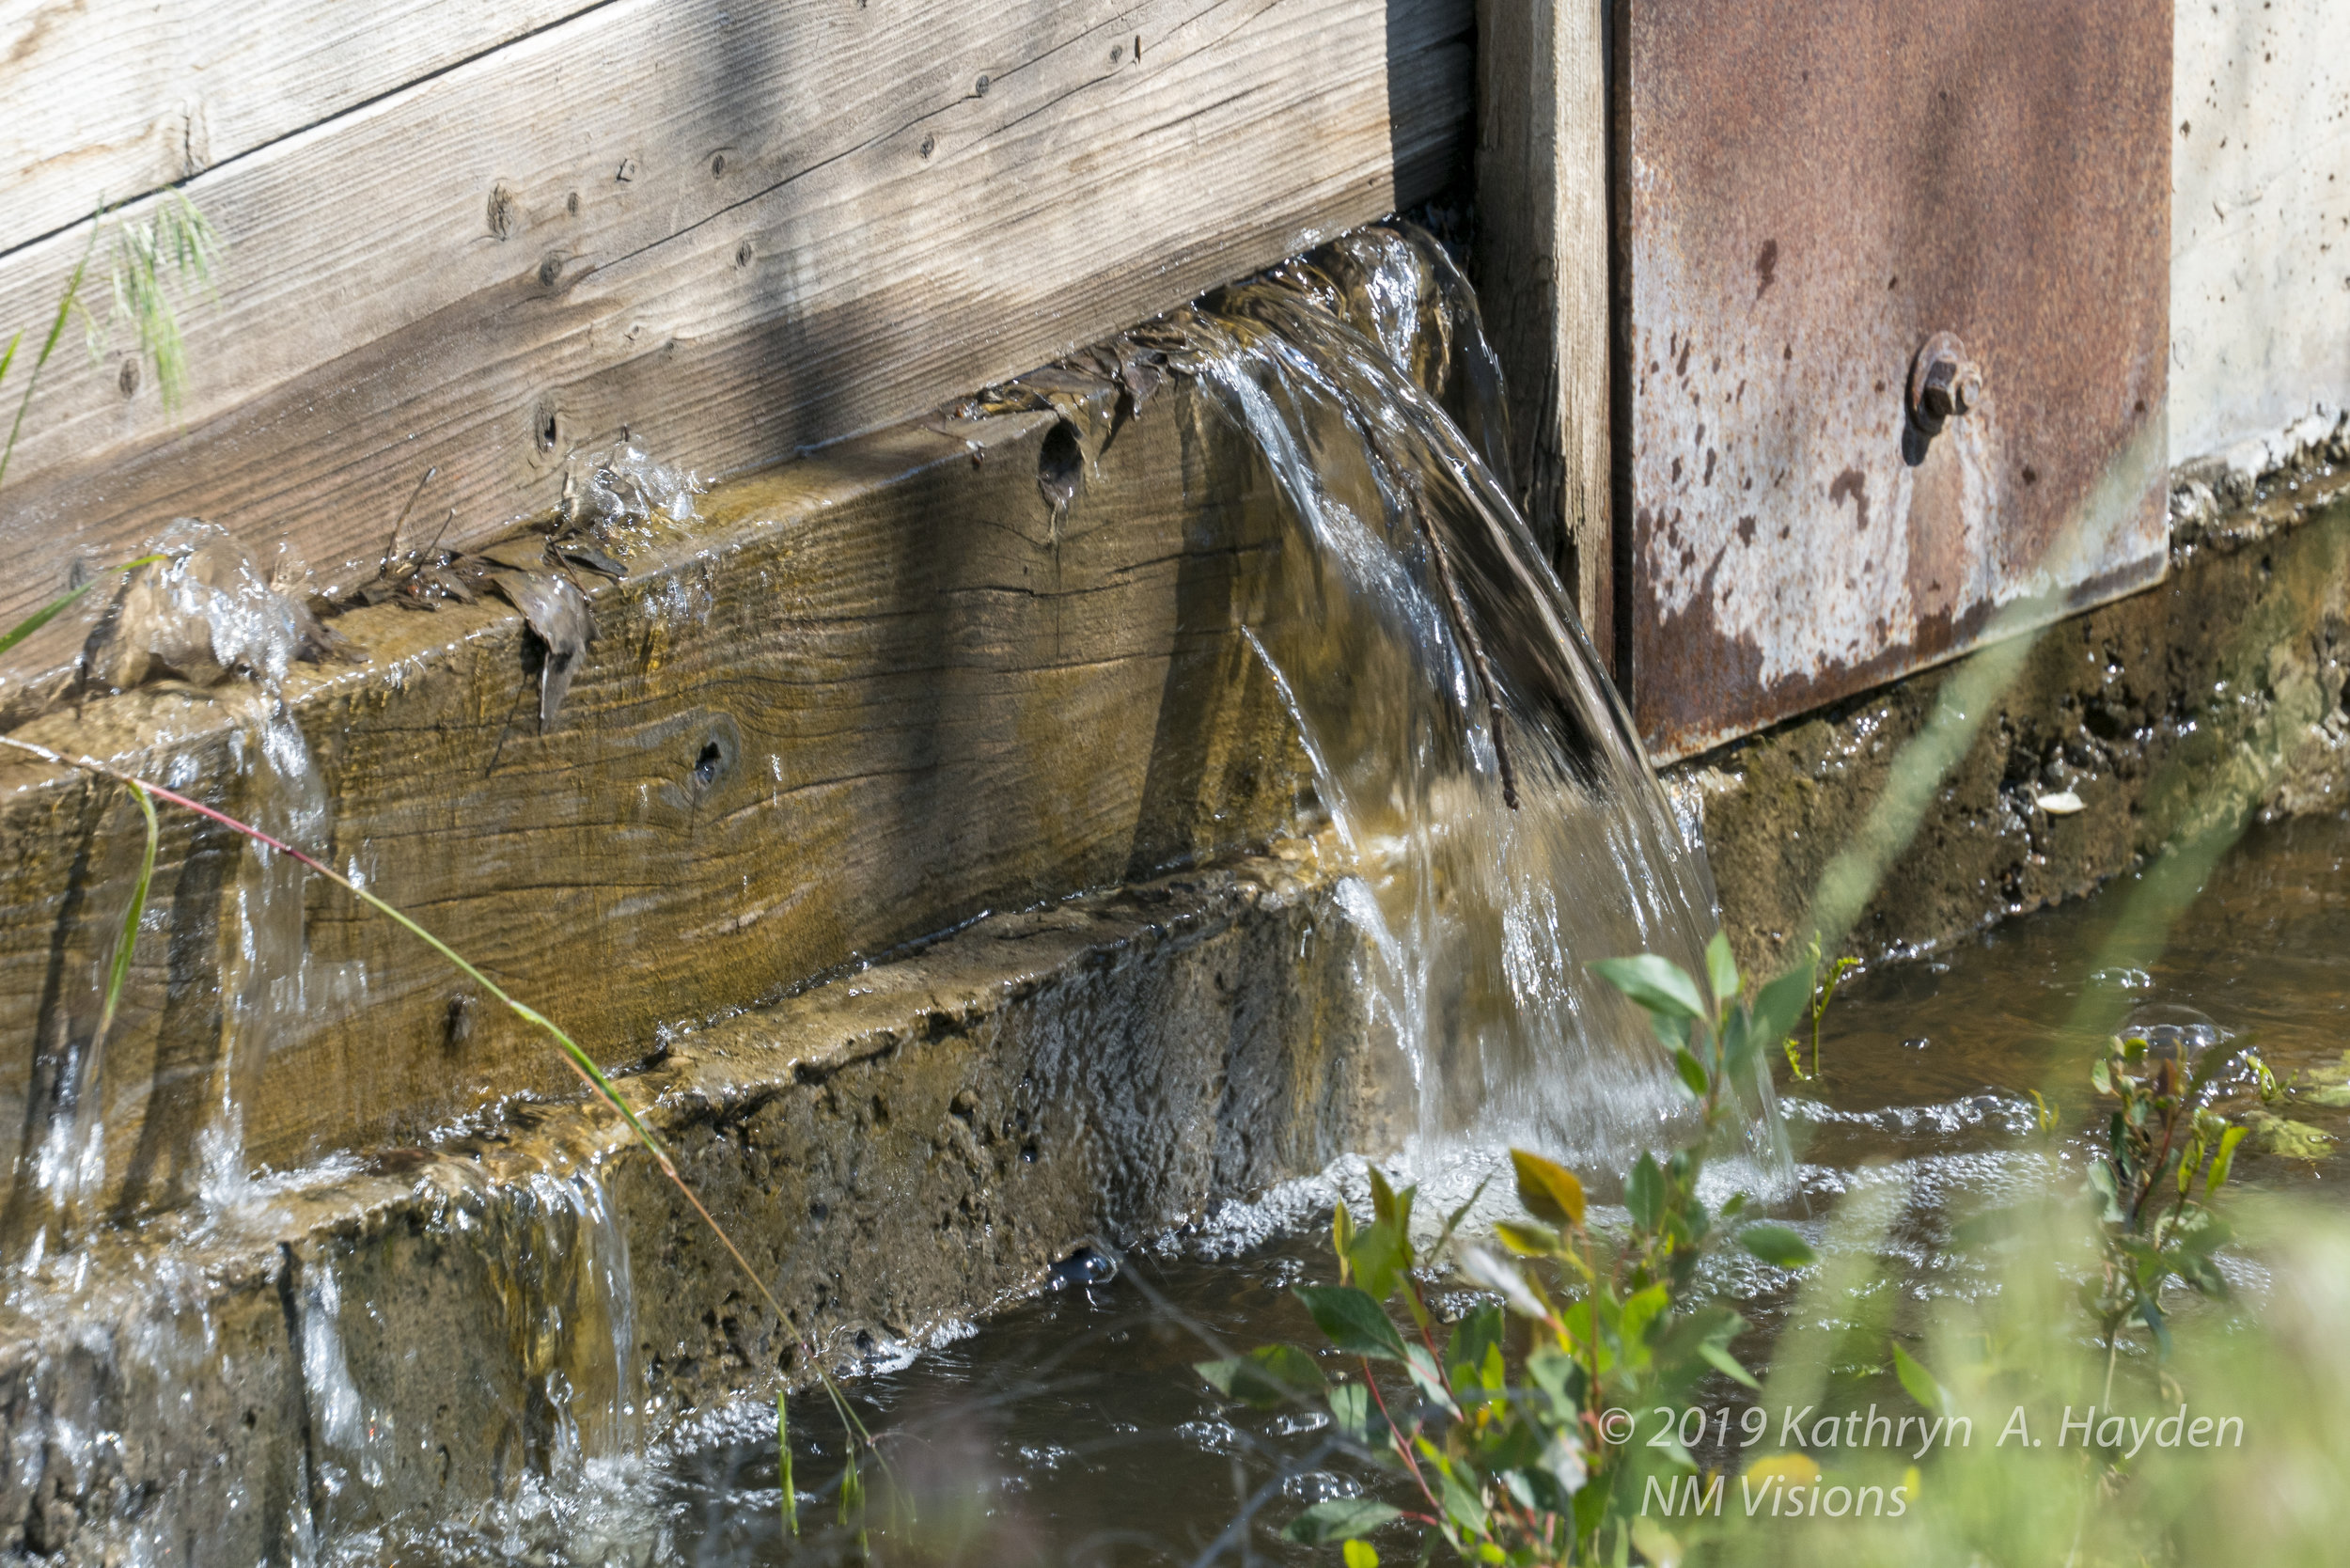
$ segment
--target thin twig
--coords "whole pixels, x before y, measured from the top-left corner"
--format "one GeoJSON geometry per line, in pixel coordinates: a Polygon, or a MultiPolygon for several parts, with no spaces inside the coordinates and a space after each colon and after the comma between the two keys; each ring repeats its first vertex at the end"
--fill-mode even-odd
{"type": "Polygon", "coordinates": [[[390,530],[379,567],[379,578],[388,578],[400,531],[424,490],[437,472],[437,464],[429,467],[420,478],[397,517],[390,530]]]}

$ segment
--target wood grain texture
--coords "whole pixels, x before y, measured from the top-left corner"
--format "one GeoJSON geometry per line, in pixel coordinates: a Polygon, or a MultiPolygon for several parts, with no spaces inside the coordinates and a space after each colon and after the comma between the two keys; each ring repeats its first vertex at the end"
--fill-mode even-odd
{"type": "MultiPolygon", "coordinates": [[[[208,516],[262,547],[286,540],[332,579],[378,548],[398,492],[430,463],[442,465],[431,504],[458,507],[457,539],[552,507],[564,451],[628,426],[669,460],[727,473],[911,414],[958,391],[1025,369],[1425,192],[1449,164],[1468,101],[1468,0],[1394,8],[1369,0],[1027,0],[995,6],[791,4],[724,11],[710,0],[618,0],[192,180],[189,188],[234,245],[220,299],[186,313],[193,385],[176,426],[145,387],[125,398],[114,364],[56,376],[0,497],[0,545],[16,568],[0,586],[0,616],[51,589],[70,558],[112,556],[176,513],[208,516]]],[[[47,306],[84,240],[70,231],[0,260],[0,321],[31,320],[47,306]]]]}
{"type": "Polygon", "coordinates": [[[302,0],[252,0],[228,7],[188,0],[0,0],[0,255],[87,217],[101,202],[126,203],[233,160],[591,7],[597,0],[368,0],[318,6],[302,0]]]}
{"type": "Polygon", "coordinates": [[[1514,477],[1528,518],[1546,541],[1587,630],[1605,659],[1613,657],[1614,588],[1609,525],[1608,259],[1604,64],[1599,0],[1480,0],[1477,280],[1483,316],[1508,381],[1514,477]]]}
{"type": "MultiPolygon", "coordinates": [[[[995,909],[1019,909],[1263,839],[1292,817],[1308,776],[1271,682],[1234,630],[1234,601],[1279,524],[1252,452],[1178,390],[1119,431],[1058,524],[1037,485],[1046,416],[985,421],[979,459],[928,428],[898,428],[710,496],[707,524],[596,599],[601,630],[555,729],[539,733],[519,616],[488,604],[423,615],[385,606],[340,621],[371,653],[360,667],[306,673],[288,692],[334,807],[329,863],[363,878],[615,1066],[657,1053],[662,1028],[692,1024],[995,909]]],[[[109,1191],[125,1211],[181,1197],[233,1043],[252,1076],[244,1124],[253,1156],[278,1165],[353,1143],[408,1138],[516,1092],[564,1092],[569,1080],[544,1039],[496,1014],[420,947],[325,884],[309,885],[301,1009],[260,1031],[223,1012],[237,930],[227,912],[252,865],[239,839],[180,816],[169,822],[150,918],[104,1068],[109,1191]]],[[[137,817],[119,790],[12,765],[0,775],[0,1120],[37,1148],[59,1066],[94,1022],[96,973],[138,853],[137,817]]],[[[210,693],[166,684],[37,720],[25,736],[102,756],[149,745],[147,766],[254,810],[243,716],[210,693]]]]}

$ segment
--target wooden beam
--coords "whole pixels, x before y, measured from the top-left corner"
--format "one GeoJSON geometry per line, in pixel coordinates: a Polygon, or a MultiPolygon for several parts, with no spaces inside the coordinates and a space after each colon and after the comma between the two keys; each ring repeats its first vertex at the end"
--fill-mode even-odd
{"type": "Polygon", "coordinates": [[[1604,658],[1612,658],[1614,593],[1610,526],[1608,350],[1608,255],[1601,0],[1480,0],[1477,280],[1485,321],[1508,380],[1515,483],[1530,523],[1548,544],[1582,620],[1604,658]]]}
{"type": "MultiPolygon", "coordinates": [[[[554,505],[565,451],[629,426],[666,459],[730,472],[896,418],[1037,364],[1427,192],[1452,158],[1469,95],[1469,0],[1391,8],[1380,0],[1078,0],[1069,4],[734,7],[709,0],[616,0],[196,178],[187,187],[234,245],[220,298],[185,312],[192,388],[175,418],[114,362],[53,374],[0,498],[0,619],[55,590],[70,560],[113,557],[177,513],[208,516],[262,549],[285,541],[333,581],[368,569],[400,489],[438,463],[432,507],[456,506],[461,541],[554,505]]],[[[80,227],[0,259],[0,323],[40,320],[87,239],[80,227]]]]}
{"type": "MultiPolygon", "coordinates": [[[[1237,631],[1237,611],[1280,529],[1256,452],[1186,385],[1170,387],[1088,459],[1081,493],[1056,516],[1037,482],[1049,416],[973,421],[967,441],[903,425],[719,488],[697,522],[634,558],[625,582],[590,582],[598,628],[556,723],[541,729],[521,616],[495,598],[420,615],[387,604],[340,618],[366,664],[298,667],[285,693],[333,806],[328,863],[354,870],[523,997],[548,1009],[607,1067],[642,1059],[667,1026],[708,1017],[996,910],[1025,908],[1268,840],[1293,816],[1308,766],[1276,687],[1237,631]]],[[[272,1015],[243,1101],[248,1152],[281,1168],[326,1150],[410,1136],[517,1093],[569,1093],[570,1078],[549,1049],[397,930],[316,880],[308,883],[299,1009],[272,1015]]],[[[151,907],[105,1058],[108,1206],[133,1211],[184,1198],[221,1075],[258,1035],[222,1011],[242,948],[235,896],[254,866],[235,839],[168,814],[151,907]]],[[[0,1128],[44,1128],[62,1053],[86,1035],[97,992],[76,980],[111,942],[145,835],[123,791],[0,756],[0,1128]]],[[[267,771],[249,768],[249,686],[164,682],[37,718],[15,733],[71,753],[130,755],[227,808],[271,820],[267,771]]],[[[0,1237],[32,1200],[14,1147],[0,1152],[0,1237]]]]}
{"type": "Polygon", "coordinates": [[[193,0],[0,0],[0,255],[86,218],[102,200],[120,205],[227,163],[590,8],[598,0],[377,0],[322,7],[306,0],[246,0],[229,7],[193,0]]]}

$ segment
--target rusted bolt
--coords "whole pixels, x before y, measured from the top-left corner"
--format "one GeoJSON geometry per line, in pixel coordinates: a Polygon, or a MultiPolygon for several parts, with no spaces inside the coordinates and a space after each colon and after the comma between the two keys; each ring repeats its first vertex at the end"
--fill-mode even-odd
{"type": "Polygon", "coordinates": [[[1935,436],[1950,417],[1961,416],[1981,405],[1983,390],[1982,372],[1971,361],[1962,341],[1953,333],[1937,332],[1921,347],[1914,362],[1908,386],[1908,411],[1913,423],[1925,436],[1935,436]]]}

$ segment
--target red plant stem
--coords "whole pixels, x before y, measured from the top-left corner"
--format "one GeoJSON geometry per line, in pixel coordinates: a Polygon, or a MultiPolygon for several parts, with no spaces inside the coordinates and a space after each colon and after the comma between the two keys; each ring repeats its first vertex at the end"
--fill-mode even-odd
{"type": "Polygon", "coordinates": [[[2175,1107],[2166,1119],[2164,1141],[2155,1165],[2132,1207],[2131,1223],[2133,1230],[2137,1230],[2145,1201],[2160,1180],[2162,1172],[2168,1164],[2177,1126],[2178,1115],[2175,1107]]]}
{"type": "Polygon", "coordinates": [[[1391,1441],[1431,1506],[1441,1513],[1442,1506],[1427,1483],[1402,1433],[1389,1412],[1371,1369],[1369,1356],[1360,1356],[1365,1384],[1391,1433],[1391,1441]]]}

